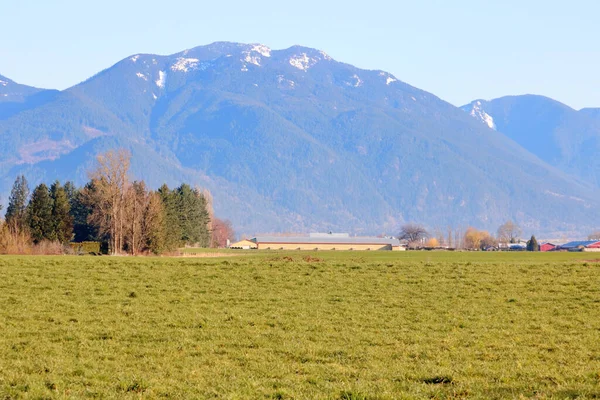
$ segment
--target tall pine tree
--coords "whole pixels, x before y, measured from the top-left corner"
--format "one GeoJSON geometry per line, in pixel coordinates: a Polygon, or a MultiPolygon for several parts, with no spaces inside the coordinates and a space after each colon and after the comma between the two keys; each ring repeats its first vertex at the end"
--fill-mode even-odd
{"type": "Polygon", "coordinates": [[[9,228],[15,232],[21,232],[26,227],[27,223],[26,218],[27,200],[29,196],[29,189],[27,181],[24,175],[17,177],[13,185],[10,196],[5,218],[9,228]]]}
{"type": "Polygon", "coordinates": [[[535,252],[540,251],[540,248],[538,243],[537,240],[534,235],[532,235],[530,240],[527,243],[527,251],[530,251],[535,252]]]}
{"type": "Polygon", "coordinates": [[[206,199],[197,189],[193,189],[187,184],[182,184],[176,191],[179,221],[182,233],[181,240],[184,244],[195,245],[202,247],[208,247],[210,243],[210,233],[208,228],[209,218],[206,199]]]}
{"type": "Polygon", "coordinates": [[[155,254],[159,254],[166,250],[168,250],[165,244],[167,240],[166,235],[167,227],[165,221],[165,213],[164,206],[160,194],[157,192],[151,192],[149,195],[148,204],[145,211],[143,228],[146,232],[146,246],[149,251],[155,254]]]}
{"type": "Polygon", "coordinates": [[[45,240],[52,240],[53,238],[54,229],[52,221],[52,200],[49,193],[48,187],[42,183],[35,188],[32,194],[31,199],[27,207],[27,222],[31,236],[35,244],[45,240]]]}
{"type": "Polygon", "coordinates": [[[164,184],[157,190],[162,202],[164,217],[164,225],[165,229],[164,234],[164,240],[162,244],[167,251],[176,249],[183,244],[181,240],[182,235],[182,231],[180,223],[178,198],[175,192],[169,189],[168,185],[164,184]]]}
{"type": "MultiPolygon", "coordinates": [[[[65,183],[64,188],[68,198],[70,210],[70,214],[73,220],[73,238],[74,242],[92,241],[100,240],[98,229],[87,221],[90,213],[90,210],[85,203],[83,194],[81,189],[77,188],[71,181],[65,183]]],[[[93,190],[93,186],[92,182],[88,182],[83,190],[88,191],[93,190]]]]}
{"type": "Polygon", "coordinates": [[[64,244],[68,242],[72,239],[73,231],[73,218],[70,214],[70,205],[67,193],[58,180],[51,185],[50,194],[52,201],[52,211],[51,216],[53,228],[52,240],[56,240],[64,244]]]}

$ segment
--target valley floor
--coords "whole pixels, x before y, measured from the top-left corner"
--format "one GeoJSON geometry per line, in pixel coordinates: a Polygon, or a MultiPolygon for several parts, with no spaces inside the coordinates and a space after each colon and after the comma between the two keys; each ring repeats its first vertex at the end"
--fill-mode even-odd
{"type": "Polygon", "coordinates": [[[377,252],[248,252],[239,257],[207,258],[49,257],[0,256],[0,398],[253,398],[393,399],[398,398],[599,398],[600,392],[600,264],[593,254],[377,252]]]}

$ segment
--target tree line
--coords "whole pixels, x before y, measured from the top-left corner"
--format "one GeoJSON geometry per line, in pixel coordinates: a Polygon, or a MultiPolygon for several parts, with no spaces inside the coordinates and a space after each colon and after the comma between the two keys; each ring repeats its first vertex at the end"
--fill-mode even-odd
{"type": "MultiPolygon", "coordinates": [[[[473,227],[469,227],[464,230],[448,227],[446,231],[438,229],[431,233],[421,225],[413,223],[409,223],[402,226],[398,235],[398,238],[412,248],[427,248],[444,247],[460,249],[477,250],[496,249],[502,246],[509,247],[510,245],[519,243],[522,232],[521,228],[517,224],[512,221],[508,221],[499,227],[495,236],[484,230],[480,230],[473,227]]],[[[526,249],[529,251],[539,251],[539,244],[533,234],[530,239],[526,242],[526,249]]]]}
{"type": "Polygon", "coordinates": [[[38,184],[31,193],[26,178],[18,176],[12,188],[1,231],[0,250],[4,247],[4,252],[10,252],[9,245],[17,243],[18,248],[28,244],[54,243],[66,245],[70,242],[100,242],[109,254],[160,254],[173,251],[183,246],[214,247],[225,247],[227,240],[233,240],[234,233],[230,223],[214,217],[210,192],[184,184],[171,190],[165,183],[157,190],[150,190],[143,181],[130,181],[128,175],[130,160],[130,154],[123,150],[114,150],[97,156],[97,166],[89,172],[89,181],[82,187],[77,187],[70,181],[63,185],[57,180],[48,187],[45,183],[38,184]]]}

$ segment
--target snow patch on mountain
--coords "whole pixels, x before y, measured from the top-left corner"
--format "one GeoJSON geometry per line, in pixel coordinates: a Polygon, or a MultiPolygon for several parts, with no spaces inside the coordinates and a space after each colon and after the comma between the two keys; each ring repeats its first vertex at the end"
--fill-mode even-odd
{"type": "Polygon", "coordinates": [[[261,66],[260,62],[261,60],[260,56],[256,55],[254,55],[250,52],[246,52],[243,60],[244,62],[258,66],[261,66]]]}
{"type": "Polygon", "coordinates": [[[195,70],[199,68],[199,59],[193,58],[186,58],[180,57],[176,59],[178,60],[169,68],[173,71],[187,72],[191,70],[195,70]]]}
{"type": "Polygon", "coordinates": [[[328,61],[332,60],[332,57],[331,57],[326,53],[323,51],[319,51],[319,53],[323,58],[324,60],[328,60],[328,61]]]}
{"type": "Polygon", "coordinates": [[[470,115],[476,119],[484,123],[490,128],[496,130],[496,125],[492,116],[488,114],[483,110],[481,101],[474,102],[471,110],[470,115]]]}
{"type": "Polygon", "coordinates": [[[354,82],[347,82],[345,83],[349,86],[352,86],[356,88],[362,86],[363,82],[358,75],[354,74],[352,77],[354,80],[354,82]]]}
{"type": "Polygon", "coordinates": [[[134,55],[136,56],[132,56],[130,59],[131,61],[135,63],[139,58],[140,56],[138,55],[134,55]]]}
{"type": "Polygon", "coordinates": [[[251,52],[256,52],[260,54],[265,57],[270,57],[271,55],[271,49],[268,47],[264,45],[260,44],[257,44],[252,47],[251,52]]]}
{"type": "Polygon", "coordinates": [[[305,53],[300,53],[302,54],[292,56],[289,60],[290,65],[301,70],[306,71],[311,67],[316,64],[318,60],[315,59],[310,57],[305,53]]]}
{"type": "Polygon", "coordinates": [[[554,192],[547,190],[546,189],[544,193],[555,197],[564,197],[566,196],[555,192],[554,192]]]}
{"type": "Polygon", "coordinates": [[[148,80],[148,77],[142,73],[141,72],[137,72],[136,75],[137,77],[142,79],[146,81],[148,80]]]}
{"type": "MultiPolygon", "coordinates": [[[[242,52],[242,57],[241,61],[247,64],[252,64],[257,66],[261,66],[261,56],[266,57],[271,57],[271,49],[268,47],[261,44],[256,44],[248,50],[242,52]]],[[[247,65],[242,66],[242,71],[247,71],[247,65]]]]}
{"type": "Polygon", "coordinates": [[[397,79],[392,75],[383,71],[379,73],[379,76],[385,77],[386,79],[386,85],[390,85],[392,83],[397,81],[397,79]]]}
{"type": "Polygon", "coordinates": [[[0,86],[6,87],[8,84],[8,82],[0,80],[0,86]]]}
{"type": "Polygon", "coordinates": [[[156,85],[160,88],[164,88],[166,80],[166,73],[163,71],[159,71],[159,79],[155,81],[156,85]]]}
{"type": "Polygon", "coordinates": [[[287,79],[282,75],[278,75],[277,77],[278,83],[280,88],[284,88],[293,89],[295,88],[296,84],[294,81],[287,79]]]}

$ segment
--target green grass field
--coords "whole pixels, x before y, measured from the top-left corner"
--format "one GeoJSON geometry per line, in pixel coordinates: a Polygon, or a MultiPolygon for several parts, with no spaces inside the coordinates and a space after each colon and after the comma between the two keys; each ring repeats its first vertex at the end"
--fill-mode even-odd
{"type": "Polygon", "coordinates": [[[600,398],[600,265],[593,254],[378,252],[253,252],[227,258],[0,257],[0,399],[83,398],[174,398],[278,399],[514,398],[600,398]]]}

